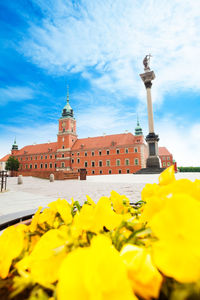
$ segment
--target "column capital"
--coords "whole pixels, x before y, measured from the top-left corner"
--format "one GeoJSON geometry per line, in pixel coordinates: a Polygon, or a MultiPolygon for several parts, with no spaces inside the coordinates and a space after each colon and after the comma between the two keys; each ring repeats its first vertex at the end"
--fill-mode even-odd
{"type": "Polygon", "coordinates": [[[155,79],[155,75],[154,71],[150,71],[140,74],[141,79],[142,79],[145,85],[146,82],[150,82],[155,79]]]}
{"type": "Polygon", "coordinates": [[[147,88],[151,88],[152,84],[152,82],[150,81],[145,81],[144,84],[146,88],[147,90],[147,88]]]}

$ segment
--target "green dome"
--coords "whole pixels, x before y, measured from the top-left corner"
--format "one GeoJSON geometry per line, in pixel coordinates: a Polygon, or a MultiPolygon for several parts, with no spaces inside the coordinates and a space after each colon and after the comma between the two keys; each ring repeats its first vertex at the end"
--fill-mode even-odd
{"type": "Polygon", "coordinates": [[[139,123],[139,120],[137,120],[137,125],[135,129],[135,135],[138,136],[143,135],[142,129],[139,123]]]}

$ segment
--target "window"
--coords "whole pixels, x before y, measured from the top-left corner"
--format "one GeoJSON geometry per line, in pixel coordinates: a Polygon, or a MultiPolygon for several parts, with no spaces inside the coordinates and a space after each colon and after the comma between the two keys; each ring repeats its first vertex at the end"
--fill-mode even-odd
{"type": "Polygon", "coordinates": [[[84,166],[87,167],[88,165],[87,161],[85,161],[84,166]]]}
{"type": "Polygon", "coordinates": [[[26,170],[28,168],[28,164],[26,164],[25,166],[26,170]]]}
{"type": "Polygon", "coordinates": [[[128,148],[126,148],[125,151],[125,153],[128,153],[128,148]]]}
{"type": "Polygon", "coordinates": [[[118,170],[118,173],[121,174],[121,170],[118,170]]]}
{"type": "Polygon", "coordinates": [[[118,149],[116,149],[116,153],[119,154],[120,154],[120,150],[118,149]]]}
{"type": "Polygon", "coordinates": [[[170,157],[168,155],[167,160],[170,160],[170,157]]]}
{"type": "Polygon", "coordinates": [[[51,164],[50,162],[49,167],[52,168],[52,163],[51,164]]]}
{"type": "Polygon", "coordinates": [[[71,162],[74,163],[74,159],[72,159],[71,162]]]}
{"type": "Polygon", "coordinates": [[[37,156],[35,156],[35,160],[37,160],[37,156]]]}
{"type": "Polygon", "coordinates": [[[137,153],[138,152],[138,148],[136,146],[134,149],[134,153],[137,153]]]}
{"type": "Polygon", "coordinates": [[[40,168],[42,169],[43,168],[43,164],[40,164],[40,168]]]}
{"type": "Polygon", "coordinates": [[[63,144],[62,149],[64,149],[65,148],[63,144]]]}
{"type": "Polygon", "coordinates": [[[45,159],[47,159],[47,155],[45,155],[45,159]]]}
{"type": "Polygon", "coordinates": [[[167,162],[167,166],[170,166],[170,162],[167,162]]]}
{"type": "Polygon", "coordinates": [[[102,161],[99,161],[99,167],[102,167],[102,161]]]}
{"type": "Polygon", "coordinates": [[[32,156],[31,155],[30,160],[32,160],[32,156]]]}
{"type": "Polygon", "coordinates": [[[116,166],[120,166],[120,159],[117,159],[116,162],[116,166]]]}
{"type": "Polygon", "coordinates": [[[63,128],[62,132],[65,132],[65,129],[63,128]]]}
{"type": "Polygon", "coordinates": [[[26,157],[26,160],[28,160],[28,157],[26,157]]]}
{"type": "Polygon", "coordinates": [[[80,163],[80,159],[78,157],[77,162],[78,163],[80,163]]]}
{"type": "Polygon", "coordinates": [[[93,160],[91,163],[92,167],[96,166],[95,165],[95,162],[93,160]]]}
{"type": "Polygon", "coordinates": [[[32,164],[30,164],[30,169],[32,169],[32,164]]]}
{"type": "Polygon", "coordinates": [[[55,168],[57,168],[57,164],[55,163],[54,167],[55,165],[55,168]]]}
{"type": "Polygon", "coordinates": [[[99,152],[99,156],[101,156],[102,152],[100,150],[99,152]]]}
{"type": "Polygon", "coordinates": [[[52,159],[52,155],[50,155],[50,159],[52,159]]]}
{"type": "Polygon", "coordinates": [[[37,164],[36,165],[35,163],[34,168],[37,169],[37,164]]]}
{"type": "Polygon", "coordinates": [[[135,158],[134,163],[135,165],[139,165],[139,161],[138,158],[135,158]]]}
{"type": "Polygon", "coordinates": [[[57,156],[55,153],[55,158],[56,160],[57,156]]]}
{"type": "Polygon", "coordinates": [[[129,159],[125,159],[125,165],[128,166],[130,164],[129,159]]]}
{"type": "Polygon", "coordinates": [[[43,156],[41,154],[41,159],[43,159],[43,156]]]}
{"type": "Polygon", "coordinates": [[[110,166],[110,160],[106,160],[106,166],[110,166]]]}
{"type": "Polygon", "coordinates": [[[64,158],[64,154],[62,154],[62,158],[64,158]]]}
{"type": "Polygon", "coordinates": [[[85,152],[85,156],[87,156],[87,152],[85,152]]]}
{"type": "Polygon", "coordinates": [[[166,158],[167,157],[163,156],[163,160],[166,160],[166,158]]]}
{"type": "Polygon", "coordinates": [[[77,152],[77,156],[81,155],[79,154],[81,153],[77,152]]]}
{"type": "Polygon", "coordinates": [[[63,168],[65,167],[65,163],[63,161],[61,164],[62,169],[63,168]]]}
{"type": "Polygon", "coordinates": [[[163,167],[167,166],[166,165],[166,162],[163,162],[163,167]]]}
{"type": "Polygon", "coordinates": [[[95,153],[94,152],[93,150],[91,153],[93,157],[95,153]]]}
{"type": "Polygon", "coordinates": [[[74,156],[74,153],[70,154],[73,156],[74,156]]]}
{"type": "Polygon", "coordinates": [[[127,168],[127,174],[131,173],[130,172],[129,168],[128,170],[127,168]]]}
{"type": "Polygon", "coordinates": [[[47,164],[45,162],[45,168],[47,168],[47,164]]]}
{"type": "Polygon", "coordinates": [[[99,172],[101,175],[103,173],[101,169],[99,172]]]}
{"type": "Polygon", "coordinates": [[[112,170],[108,170],[110,171],[107,173],[112,174],[112,170]]]}
{"type": "Polygon", "coordinates": [[[22,162],[22,157],[20,159],[22,162]]]}
{"type": "Polygon", "coordinates": [[[92,170],[92,174],[95,174],[95,172],[96,171],[92,170]]]}
{"type": "Polygon", "coordinates": [[[108,151],[107,149],[106,154],[109,155],[110,153],[109,149],[108,151]]]}

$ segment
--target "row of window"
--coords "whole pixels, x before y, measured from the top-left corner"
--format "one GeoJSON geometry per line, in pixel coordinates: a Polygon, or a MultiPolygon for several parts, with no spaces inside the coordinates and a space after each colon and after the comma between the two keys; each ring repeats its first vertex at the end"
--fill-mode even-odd
{"type": "MultiPolygon", "coordinates": [[[[31,168],[29,169],[34,169],[32,168],[37,169],[38,167],[38,165],[36,164],[32,165],[31,163],[30,165],[26,164],[25,167],[26,169],[31,168]]],[[[46,170],[48,168],[48,164],[47,163],[43,164],[41,163],[39,166],[42,170],[43,166],[46,170]]],[[[49,163],[49,168],[54,168],[52,167],[56,168],[57,166],[56,162],[55,164],[51,163],[49,163]]]]}
{"type": "MultiPolygon", "coordinates": [[[[94,169],[93,171],[92,169],[91,173],[92,175],[99,174],[103,174],[103,170],[99,170],[99,172],[96,171],[96,174],[94,169]]],[[[112,170],[108,170],[108,173],[104,172],[104,174],[112,174],[112,170]]],[[[122,174],[122,170],[119,169],[118,172],[120,174],[122,174]]],[[[130,172],[129,168],[128,170],[127,168],[126,173],[129,174],[130,172]]]]}
{"type": "Polygon", "coordinates": [[[163,156],[162,159],[164,160],[168,159],[166,160],[170,160],[170,157],[168,155],[167,157],[163,156]]]}
{"type": "MultiPolygon", "coordinates": [[[[102,155],[102,151],[100,150],[99,150],[97,155],[101,156],[102,155]]],[[[138,153],[138,149],[136,146],[134,149],[135,154],[136,153],[138,153]]],[[[120,154],[120,149],[116,149],[116,154],[120,154]]],[[[110,155],[110,150],[106,150],[106,155],[110,155]]],[[[125,153],[129,153],[129,149],[127,148],[125,148],[125,153]]],[[[84,156],[88,156],[88,152],[86,150],[84,153],[84,156]]],[[[94,156],[95,156],[95,152],[93,151],[91,151],[91,155],[94,156]]],[[[81,155],[80,154],[80,152],[77,152],[77,156],[81,155]]],[[[72,155],[73,157],[74,153],[72,153],[72,155]]]]}
{"type": "MultiPolygon", "coordinates": [[[[116,166],[120,166],[121,165],[121,161],[120,159],[116,159],[116,166]]],[[[128,166],[130,165],[130,161],[129,159],[125,159],[125,165],[128,166]]],[[[139,159],[137,158],[134,159],[134,164],[137,165],[139,165],[139,159]]],[[[110,160],[106,160],[106,166],[111,166],[110,160]]],[[[98,166],[101,167],[103,166],[103,162],[102,161],[98,161],[98,166]]],[[[88,163],[86,160],[84,163],[85,168],[86,167],[88,167],[88,163]]],[[[93,160],[91,163],[92,168],[93,167],[95,167],[95,163],[93,160]]],[[[78,164],[80,161],[78,158],[77,160],[78,164]]],[[[72,159],[72,163],[74,162],[72,159]]]]}
{"type": "MultiPolygon", "coordinates": [[[[166,166],[166,162],[163,162],[163,167],[165,167],[166,166]]],[[[169,166],[171,165],[170,162],[167,162],[167,166],[169,166]]]]}
{"type": "MultiPolygon", "coordinates": [[[[48,159],[48,157],[46,154],[45,156],[41,155],[42,156],[36,156],[32,157],[34,156],[27,157],[29,156],[25,157],[25,160],[28,160],[30,157],[30,160],[36,159],[34,160],[40,159],[44,159],[42,158],[47,159],[48,159]]],[[[52,155],[49,155],[49,159],[51,159],[55,158],[56,160],[57,156],[56,154],[54,155],[50,154],[52,155]]],[[[21,162],[23,159],[23,157],[21,157],[20,160],[21,162]]]]}

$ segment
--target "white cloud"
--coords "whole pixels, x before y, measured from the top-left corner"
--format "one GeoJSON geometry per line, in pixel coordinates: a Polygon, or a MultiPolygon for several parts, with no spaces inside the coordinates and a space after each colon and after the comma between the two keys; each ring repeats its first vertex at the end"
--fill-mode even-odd
{"type": "Polygon", "coordinates": [[[162,101],[164,93],[175,89],[190,88],[200,91],[198,70],[200,69],[199,51],[200,45],[200,6],[197,0],[187,0],[183,1],[175,0],[166,0],[160,1],[156,0],[148,1],[127,0],[126,2],[119,0],[114,1],[108,0],[96,1],[84,0],[74,4],[70,1],[55,1],[51,0],[47,2],[41,1],[36,1],[45,15],[41,25],[30,24],[29,37],[23,44],[23,52],[41,67],[54,74],[72,72],[83,72],[84,77],[87,73],[88,78],[93,85],[99,88],[114,92],[120,91],[123,95],[129,96],[134,95],[144,100],[144,88],[140,81],[139,73],[143,71],[142,62],[143,56],[149,52],[153,53],[152,66],[157,76],[154,86],[154,101],[162,101]],[[94,69],[99,73],[94,75],[90,68],[94,69]]]}
{"type": "Polygon", "coordinates": [[[19,149],[27,145],[31,145],[34,143],[47,143],[48,141],[55,142],[57,139],[57,135],[58,127],[57,123],[41,124],[37,123],[34,127],[27,124],[27,126],[23,127],[7,125],[0,125],[0,133],[1,131],[0,140],[0,157],[2,157],[8,153],[11,149],[15,136],[19,149]]]}
{"type": "Polygon", "coordinates": [[[5,105],[9,102],[17,102],[21,101],[28,100],[32,99],[34,96],[34,92],[31,88],[27,87],[19,86],[7,86],[9,87],[1,88],[0,89],[0,107],[1,105],[5,105]]]}

